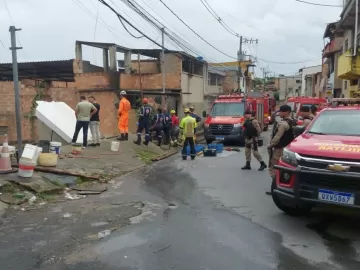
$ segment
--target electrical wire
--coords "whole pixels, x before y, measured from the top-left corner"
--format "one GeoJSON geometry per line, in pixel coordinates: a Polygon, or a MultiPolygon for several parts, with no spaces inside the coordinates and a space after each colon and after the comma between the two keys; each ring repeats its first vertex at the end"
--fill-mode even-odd
{"type": "Polygon", "coordinates": [[[226,56],[230,58],[238,60],[236,59],[238,58],[228,55],[230,54],[225,53],[219,49],[214,46],[206,40],[194,30],[182,19],[169,7],[162,1],[164,0],[159,0],[168,10],[190,30],[207,44],[217,51],[226,56]]]}
{"type": "Polygon", "coordinates": [[[200,0],[203,5],[208,11],[223,27],[226,31],[233,35],[237,37],[240,37],[240,35],[235,31],[230,28],[221,18],[214,10],[209,4],[206,0],[200,0]]]}
{"type": "Polygon", "coordinates": [[[147,35],[145,34],[131,23],[125,18],[121,15],[112,7],[104,0],[97,0],[101,3],[107,7],[112,11],[120,18],[124,21],[134,29],[141,34],[146,38],[151,41],[155,44],[162,48],[167,49],[154,40],[147,35]]]}
{"type": "Polygon", "coordinates": [[[327,4],[323,4],[311,2],[300,0],[294,0],[297,2],[303,3],[305,4],[317,6],[328,7],[344,7],[341,5],[337,5],[327,4]]]}
{"type": "Polygon", "coordinates": [[[0,43],[5,50],[6,50],[6,48],[3,42],[2,41],[1,39],[0,42],[0,43]]]}
{"type": "Polygon", "coordinates": [[[316,58],[299,61],[291,62],[283,62],[271,61],[257,57],[256,59],[267,63],[278,64],[290,65],[291,64],[298,64],[311,62],[323,59],[321,58],[316,58]]]}

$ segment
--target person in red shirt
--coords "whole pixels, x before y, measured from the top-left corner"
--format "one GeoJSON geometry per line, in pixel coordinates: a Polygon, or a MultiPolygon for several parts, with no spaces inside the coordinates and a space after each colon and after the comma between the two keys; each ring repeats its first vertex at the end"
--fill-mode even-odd
{"type": "Polygon", "coordinates": [[[171,124],[172,122],[170,134],[171,136],[171,145],[177,145],[178,143],[178,139],[180,131],[179,126],[179,120],[174,109],[170,111],[171,115],[171,124]]]}

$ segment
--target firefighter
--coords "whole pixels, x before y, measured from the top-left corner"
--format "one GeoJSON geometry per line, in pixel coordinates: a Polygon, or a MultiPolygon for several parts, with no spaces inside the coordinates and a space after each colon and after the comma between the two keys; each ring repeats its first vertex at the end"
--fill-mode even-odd
{"type": "MultiPolygon", "coordinates": [[[[293,127],[296,126],[296,121],[291,118],[291,107],[288,105],[282,105],[279,110],[279,115],[282,119],[276,126],[268,148],[270,161],[269,164],[269,172],[272,179],[274,180],[276,175],[274,167],[278,162],[283,152],[283,150],[294,138],[293,127]]],[[[271,192],[266,192],[266,194],[271,195],[271,192]]]]}
{"type": "Polygon", "coordinates": [[[162,113],[162,109],[160,108],[157,109],[157,115],[156,113],[153,119],[153,124],[151,130],[156,132],[156,136],[158,141],[158,146],[161,146],[162,139],[162,135],[164,123],[164,116],[162,113]]]}
{"type": "Polygon", "coordinates": [[[303,125],[305,128],[310,124],[314,117],[311,115],[311,111],[309,106],[304,106],[304,105],[300,107],[300,115],[303,119],[303,125]]]}
{"type": "Polygon", "coordinates": [[[317,109],[316,105],[311,105],[310,107],[311,115],[314,119],[315,118],[317,114],[317,109]]]}
{"type": "Polygon", "coordinates": [[[195,132],[195,130],[197,126],[196,120],[190,115],[190,111],[187,107],[184,111],[185,116],[181,121],[179,127],[181,132],[184,139],[184,143],[182,151],[182,160],[186,160],[187,156],[187,152],[186,150],[188,143],[190,146],[190,156],[192,160],[194,160],[196,155],[195,144],[194,138],[195,132]]]}
{"type": "Polygon", "coordinates": [[[133,143],[140,145],[141,143],[141,134],[144,129],[145,131],[144,145],[148,145],[150,138],[149,128],[153,109],[152,108],[148,103],[148,99],[144,98],[142,101],[142,105],[138,113],[138,121],[137,136],[137,140],[133,143]]]}
{"type": "Polygon", "coordinates": [[[165,145],[168,145],[170,142],[170,132],[172,124],[171,120],[171,116],[170,115],[167,111],[167,109],[164,109],[163,111],[164,119],[163,130],[165,137],[165,145]]]}
{"type": "Polygon", "coordinates": [[[119,140],[123,141],[128,140],[128,128],[129,116],[129,112],[131,109],[131,105],[130,103],[125,96],[126,96],[126,92],[121,90],[120,95],[120,101],[118,111],[118,115],[119,119],[118,122],[118,126],[120,133],[120,137],[116,138],[119,140]]]}
{"type": "Polygon", "coordinates": [[[171,110],[170,112],[171,116],[171,123],[172,123],[170,132],[171,138],[171,144],[176,146],[178,143],[179,131],[180,133],[179,124],[179,120],[177,116],[176,117],[176,112],[175,110],[171,110]]]}
{"type": "Polygon", "coordinates": [[[246,111],[244,116],[246,120],[245,121],[243,125],[244,129],[245,129],[244,134],[245,132],[245,149],[246,165],[240,169],[245,170],[251,170],[251,152],[253,152],[254,157],[260,162],[260,166],[259,171],[262,171],[267,168],[267,167],[260,154],[258,151],[258,138],[261,132],[261,130],[259,122],[252,116],[252,112],[250,111],[246,111]]]}

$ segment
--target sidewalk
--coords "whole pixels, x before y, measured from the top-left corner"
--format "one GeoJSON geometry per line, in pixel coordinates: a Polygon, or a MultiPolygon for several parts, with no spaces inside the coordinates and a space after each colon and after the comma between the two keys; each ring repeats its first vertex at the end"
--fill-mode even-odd
{"type": "Polygon", "coordinates": [[[18,177],[16,173],[0,175],[0,214],[2,209],[6,209],[8,205],[20,205],[21,209],[25,209],[33,208],[51,201],[63,201],[77,199],[85,197],[84,194],[91,195],[101,194],[107,190],[107,182],[114,178],[137,170],[152,162],[153,159],[167,154],[176,152],[177,148],[171,148],[168,146],[159,147],[152,143],[147,146],[143,145],[137,145],[133,143],[135,136],[129,136],[129,141],[120,142],[120,148],[119,152],[113,152],[110,150],[111,142],[117,138],[102,141],[100,147],[89,147],[83,150],[80,156],[71,155],[72,149],[72,145],[67,145],[62,147],[60,156],[56,168],[37,167],[32,178],[24,178],[18,177]]]}

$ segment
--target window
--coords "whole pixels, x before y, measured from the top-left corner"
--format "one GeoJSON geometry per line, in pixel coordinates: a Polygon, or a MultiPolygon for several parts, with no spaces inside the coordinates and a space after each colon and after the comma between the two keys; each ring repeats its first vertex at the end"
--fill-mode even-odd
{"type": "Polygon", "coordinates": [[[296,83],[301,83],[301,80],[296,80],[296,83]]]}
{"type": "Polygon", "coordinates": [[[350,86],[358,85],[358,80],[357,79],[355,80],[351,80],[350,82],[350,86]]]}
{"type": "Polygon", "coordinates": [[[210,115],[214,117],[215,116],[240,116],[244,115],[244,103],[242,102],[236,102],[238,103],[232,102],[234,103],[227,102],[222,103],[218,102],[220,103],[215,103],[212,108],[210,115]]]}
{"type": "Polygon", "coordinates": [[[348,86],[348,81],[344,81],[344,90],[347,90],[348,86]]]}
{"type": "Polygon", "coordinates": [[[332,110],[334,111],[328,110],[330,111],[325,111],[321,112],[316,120],[312,124],[307,133],[330,135],[357,136],[360,136],[360,125],[358,124],[360,115],[360,110],[332,110]]]}

